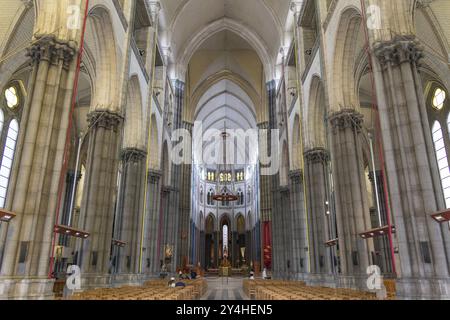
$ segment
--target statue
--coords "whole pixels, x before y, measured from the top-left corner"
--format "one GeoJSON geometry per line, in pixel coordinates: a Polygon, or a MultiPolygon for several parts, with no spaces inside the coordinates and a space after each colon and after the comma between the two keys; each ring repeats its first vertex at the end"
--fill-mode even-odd
{"type": "Polygon", "coordinates": [[[222,267],[228,267],[230,266],[230,262],[228,260],[228,250],[226,245],[224,248],[224,250],[222,263],[222,267]]]}

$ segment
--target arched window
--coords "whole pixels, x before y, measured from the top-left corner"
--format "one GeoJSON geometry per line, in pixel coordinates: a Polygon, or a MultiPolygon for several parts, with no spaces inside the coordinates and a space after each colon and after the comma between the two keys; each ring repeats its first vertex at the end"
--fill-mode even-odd
{"type": "Polygon", "coordinates": [[[1,133],[3,129],[4,119],[4,114],[2,110],[0,110],[0,131],[1,133]]]}
{"type": "Polygon", "coordinates": [[[11,86],[5,90],[4,94],[8,108],[13,109],[18,106],[20,102],[19,97],[18,88],[17,90],[16,86],[11,86]]]}
{"type": "Polygon", "coordinates": [[[7,137],[4,149],[1,163],[0,174],[0,207],[3,208],[5,204],[6,200],[6,196],[9,183],[10,176],[13,163],[16,146],[19,130],[19,125],[17,120],[13,119],[10,123],[8,130],[7,137]]]}
{"type": "Polygon", "coordinates": [[[443,109],[446,98],[446,93],[443,89],[439,88],[437,88],[434,93],[433,97],[432,102],[433,107],[438,110],[442,110],[443,109]]]}
{"type": "Polygon", "coordinates": [[[223,243],[223,252],[225,255],[225,251],[228,255],[228,225],[224,224],[223,227],[222,231],[223,243]]]}
{"type": "Polygon", "coordinates": [[[437,120],[432,127],[432,133],[435,150],[441,181],[445,199],[447,209],[450,208],[450,172],[443,134],[442,127],[437,120]]]}

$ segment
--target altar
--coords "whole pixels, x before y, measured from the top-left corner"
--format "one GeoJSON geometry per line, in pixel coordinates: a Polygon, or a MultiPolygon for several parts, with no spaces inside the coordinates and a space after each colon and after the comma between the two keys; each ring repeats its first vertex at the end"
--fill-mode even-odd
{"type": "Polygon", "coordinates": [[[232,275],[232,268],[227,266],[225,267],[220,267],[219,272],[219,276],[224,277],[231,277],[232,275]]]}

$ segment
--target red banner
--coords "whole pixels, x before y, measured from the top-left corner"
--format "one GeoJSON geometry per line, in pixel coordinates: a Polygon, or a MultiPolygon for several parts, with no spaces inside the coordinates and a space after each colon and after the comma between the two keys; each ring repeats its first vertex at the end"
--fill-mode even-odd
{"type": "Polygon", "coordinates": [[[267,222],[263,222],[263,251],[264,265],[267,269],[271,269],[272,261],[272,237],[271,222],[269,221],[265,221],[267,222]]]}

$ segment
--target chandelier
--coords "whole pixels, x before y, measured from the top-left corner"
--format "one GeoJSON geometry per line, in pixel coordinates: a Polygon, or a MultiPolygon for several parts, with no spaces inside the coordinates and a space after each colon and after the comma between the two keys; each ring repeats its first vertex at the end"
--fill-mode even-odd
{"type": "MultiPolygon", "coordinates": [[[[234,195],[228,185],[231,179],[220,179],[219,177],[223,174],[219,174],[218,177],[218,181],[222,188],[221,187],[222,193],[213,195],[212,198],[214,201],[225,202],[234,202],[239,200],[238,196],[234,195]]],[[[223,162],[219,166],[219,172],[225,173],[226,172],[231,172],[231,166],[227,165],[227,139],[229,135],[226,131],[226,123],[224,129],[221,134],[223,141],[223,162]]]]}

